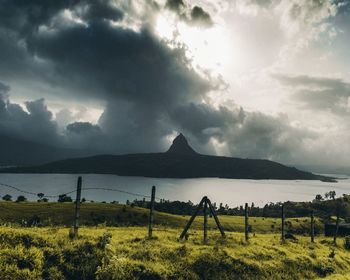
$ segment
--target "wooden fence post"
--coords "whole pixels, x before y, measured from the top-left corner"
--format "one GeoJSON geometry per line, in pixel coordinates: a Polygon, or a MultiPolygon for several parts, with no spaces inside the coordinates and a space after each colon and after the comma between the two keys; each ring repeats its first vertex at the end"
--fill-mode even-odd
{"type": "Polygon", "coordinates": [[[155,190],[156,192],[155,186],[152,186],[151,200],[150,204],[150,208],[149,223],[148,234],[148,238],[150,239],[152,238],[153,224],[153,213],[154,209],[155,195],[155,190]]]}
{"type": "Polygon", "coordinates": [[[285,239],[285,215],[284,208],[284,204],[282,204],[281,215],[282,225],[281,223],[282,235],[282,240],[284,243],[285,239]]]}
{"type": "Polygon", "coordinates": [[[82,178],[80,175],[78,178],[77,184],[77,188],[75,206],[75,211],[74,228],[74,236],[77,237],[78,235],[79,222],[80,212],[81,191],[82,185],[82,178]]]}
{"type": "Polygon", "coordinates": [[[245,203],[245,239],[247,242],[249,238],[249,234],[248,231],[249,233],[248,217],[248,203],[245,203]]]}
{"type": "Polygon", "coordinates": [[[219,230],[223,238],[224,237],[225,237],[224,229],[223,228],[220,223],[218,218],[215,212],[215,208],[212,205],[209,199],[207,199],[207,202],[210,210],[213,216],[219,230]]]}
{"type": "Polygon", "coordinates": [[[194,214],[193,214],[188,222],[185,227],[183,231],[180,236],[180,240],[183,239],[186,234],[188,230],[195,218],[198,214],[203,204],[206,199],[206,197],[203,197],[196,209],[194,214]]]}
{"type": "Polygon", "coordinates": [[[203,227],[204,233],[204,239],[203,239],[205,244],[207,244],[207,227],[208,219],[207,210],[208,204],[207,199],[205,199],[204,204],[203,212],[204,218],[204,223],[203,227]]]}
{"type": "Polygon", "coordinates": [[[312,209],[311,214],[311,227],[310,232],[311,230],[310,234],[311,232],[311,242],[314,243],[315,226],[314,221],[314,212],[312,209]]]}
{"type": "Polygon", "coordinates": [[[339,213],[340,215],[339,210],[338,208],[337,210],[336,225],[335,231],[334,234],[334,245],[336,245],[338,232],[339,228],[339,218],[340,220],[339,213]]]}

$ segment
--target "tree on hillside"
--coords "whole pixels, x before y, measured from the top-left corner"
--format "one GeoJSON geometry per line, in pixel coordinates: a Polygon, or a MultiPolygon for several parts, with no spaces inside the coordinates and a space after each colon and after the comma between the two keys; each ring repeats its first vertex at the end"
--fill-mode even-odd
{"type": "Polygon", "coordinates": [[[1,198],[5,201],[12,201],[12,196],[8,194],[5,195],[1,198]]]}
{"type": "Polygon", "coordinates": [[[67,194],[61,194],[60,196],[59,194],[58,202],[72,202],[72,198],[71,197],[66,195],[67,194]]]}
{"type": "Polygon", "coordinates": [[[329,193],[329,197],[333,200],[335,200],[336,194],[336,192],[334,191],[330,191],[329,193]]]}
{"type": "Polygon", "coordinates": [[[324,195],[326,199],[330,199],[335,200],[336,194],[336,192],[334,191],[330,191],[326,193],[324,194],[326,195],[324,195]]]}
{"type": "Polygon", "coordinates": [[[27,201],[27,198],[25,196],[21,195],[19,197],[18,195],[16,202],[22,202],[27,201]]]}

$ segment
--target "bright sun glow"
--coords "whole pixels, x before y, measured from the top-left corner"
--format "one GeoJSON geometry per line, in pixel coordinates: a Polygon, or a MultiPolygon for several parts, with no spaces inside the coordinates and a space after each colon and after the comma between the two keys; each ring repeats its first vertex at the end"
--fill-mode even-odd
{"type": "Polygon", "coordinates": [[[175,16],[170,13],[158,15],[156,27],[157,34],[162,38],[171,41],[173,45],[178,43],[186,45],[187,49],[187,56],[192,60],[194,68],[201,68],[205,70],[209,70],[213,75],[223,75],[236,53],[230,42],[230,35],[226,32],[224,27],[217,25],[207,29],[200,28],[195,26],[190,26],[187,24],[182,22],[178,22],[175,16]]]}

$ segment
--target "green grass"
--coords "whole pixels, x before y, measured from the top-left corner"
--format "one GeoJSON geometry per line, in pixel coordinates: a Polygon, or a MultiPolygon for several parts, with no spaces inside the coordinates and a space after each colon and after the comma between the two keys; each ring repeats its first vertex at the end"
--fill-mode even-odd
{"type": "MultiPolygon", "coordinates": [[[[73,223],[74,211],[75,203],[63,203],[51,202],[47,203],[27,202],[20,203],[10,202],[0,202],[0,223],[5,224],[19,224],[23,225],[31,221],[35,215],[39,217],[41,223],[45,226],[71,226],[73,223]]],[[[116,204],[94,203],[84,203],[81,205],[80,224],[90,226],[95,226],[101,224],[105,224],[109,226],[140,226],[147,225],[148,221],[149,210],[143,208],[127,206],[116,204]]],[[[259,233],[276,233],[280,232],[281,226],[281,219],[275,218],[250,217],[249,222],[252,232],[259,233]]],[[[189,216],[174,215],[160,212],[155,212],[155,216],[154,221],[156,225],[178,228],[184,227],[189,219],[189,216]]],[[[287,220],[287,230],[292,233],[307,234],[310,228],[310,218],[291,218],[287,220]]],[[[236,231],[240,232],[244,230],[244,217],[221,215],[219,219],[226,231],[236,231]]],[[[193,228],[202,228],[203,224],[203,217],[198,216],[193,224],[193,228]]],[[[323,232],[323,224],[316,218],[316,233],[323,232]]],[[[213,218],[209,218],[209,228],[215,228],[215,223],[213,218]]]]}
{"type": "MultiPolygon", "coordinates": [[[[293,233],[296,238],[282,243],[280,236],[280,219],[255,217],[250,217],[251,232],[249,242],[245,242],[243,233],[244,217],[218,216],[226,232],[226,239],[222,238],[215,226],[213,218],[209,218],[209,244],[203,244],[203,217],[198,217],[189,231],[188,240],[179,241],[179,236],[189,217],[156,212],[155,217],[154,239],[146,239],[149,209],[114,204],[94,203],[82,203],[79,235],[76,239],[69,234],[73,219],[74,203],[27,203],[0,202],[0,279],[9,280],[25,279],[157,279],[350,279],[350,251],[345,250],[343,237],[338,239],[338,245],[334,246],[331,238],[327,238],[320,234],[316,235],[316,243],[311,243],[308,234],[311,221],[307,218],[287,219],[287,231],[293,233]],[[39,217],[44,227],[24,227],[34,215],[39,217]]],[[[322,232],[322,223],[316,218],[317,231],[322,232]]]]}
{"type": "Polygon", "coordinates": [[[0,279],[145,279],[320,279],[326,277],[330,279],[349,279],[350,271],[350,263],[349,252],[344,249],[342,245],[343,240],[339,239],[338,246],[333,246],[330,238],[319,237],[313,245],[306,236],[297,236],[297,240],[281,243],[279,234],[255,234],[247,244],[244,240],[243,233],[228,233],[226,238],[222,239],[217,231],[209,231],[209,244],[204,245],[202,241],[202,231],[192,230],[188,241],[177,240],[181,229],[161,227],[154,228],[154,237],[151,241],[146,238],[147,227],[84,227],[79,230],[79,239],[70,239],[68,233],[69,229],[60,227],[36,228],[18,228],[2,226],[0,230],[0,279]]]}

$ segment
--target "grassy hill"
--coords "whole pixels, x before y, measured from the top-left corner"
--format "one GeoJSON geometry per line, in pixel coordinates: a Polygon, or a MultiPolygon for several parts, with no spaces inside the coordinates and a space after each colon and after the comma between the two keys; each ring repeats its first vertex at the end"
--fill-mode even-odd
{"type": "MultiPolygon", "coordinates": [[[[44,226],[71,226],[73,223],[74,211],[75,203],[41,202],[24,202],[20,203],[12,202],[0,202],[0,223],[5,224],[12,223],[22,225],[40,224],[44,226]]],[[[144,208],[127,206],[118,204],[94,203],[81,203],[80,224],[87,226],[95,226],[100,224],[104,224],[108,226],[138,226],[147,225],[149,210],[144,208]]],[[[252,228],[252,232],[263,233],[280,232],[281,220],[276,218],[250,217],[250,224],[252,228]]],[[[174,215],[155,211],[154,224],[175,228],[183,228],[188,220],[189,216],[174,215]]],[[[244,217],[236,216],[220,215],[219,219],[226,231],[244,231],[244,217]]],[[[310,226],[310,218],[291,218],[287,220],[287,230],[292,233],[308,234],[310,226]]],[[[193,227],[198,229],[203,227],[203,217],[197,217],[194,222],[193,227]]],[[[323,232],[323,224],[316,218],[316,233],[323,232]]],[[[209,227],[214,228],[215,223],[213,218],[209,218],[209,227]]]]}
{"type": "Polygon", "coordinates": [[[209,231],[209,245],[202,244],[202,231],[193,231],[188,241],[178,241],[179,229],[165,228],[154,228],[154,238],[150,240],[145,238],[147,231],[146,227],[129,227],[111,228],[105,227],[91,228],[81,228],[79,239],[70,239],[67,228],[52,227],[44,228],[11,228],[2,226],[0,230],[0,279],[105,279],[238,279],[242,280],[249,279],[350,279],[350,264],[349,253],[340,241],[338,246],[333,246],[330,238],[319,238],[313,245],[307,237],[298,236],[297,240],[281,243],[278,234],[255,234],[247,244],[243,239],[243,233],[227,233],[226,239],[221,239],[217,231],[209,231]]]}

